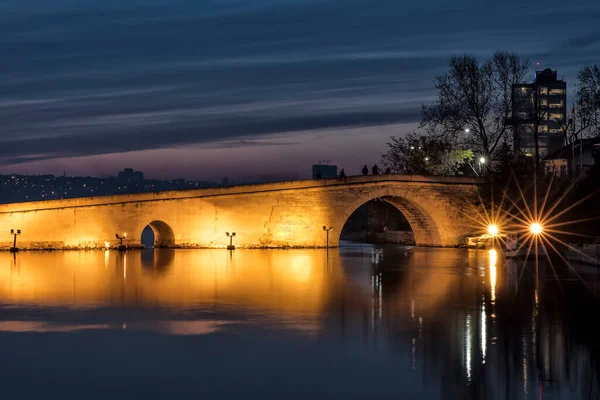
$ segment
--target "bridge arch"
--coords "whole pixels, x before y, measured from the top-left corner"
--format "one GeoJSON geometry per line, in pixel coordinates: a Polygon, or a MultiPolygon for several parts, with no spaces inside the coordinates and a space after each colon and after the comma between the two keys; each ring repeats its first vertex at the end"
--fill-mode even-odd
{"type": "Polygon", "coordinates": [[[154,235],[154,248],[167,247],[173,247],[175,244],[175,236],[172,228],[168,224],[163,221],[159,220],[154,220],[146,225],[142,228],[142,232],[148,227],[151,229],[154,235]]]}
{"type": "Polygon", "coordinates": [[[411,199],[407,196],[400,195],[389,189],[380,189],[371,191],[360,196],[346,206],[342,212],[336,217],[335,230],[338,244],[343,227],[352,214],[361,206],[374,199],[380,199],[390,204],[400,211],[405,217],[410,225],[414,235],[416,244],[420,246],[440,246],[443,244],[440,230],[429,210],[416,199],[411,199]]]}

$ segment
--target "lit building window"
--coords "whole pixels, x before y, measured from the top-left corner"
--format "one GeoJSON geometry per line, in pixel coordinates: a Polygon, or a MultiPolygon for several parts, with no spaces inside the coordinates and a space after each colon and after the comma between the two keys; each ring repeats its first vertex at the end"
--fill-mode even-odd
{"type": "Polygon", "coordinates": [[[538,133],[548,133],[548,126],[546,125],[542,125],[538,127],[538,133]]]}
{"type": "Polygon", "coordinates": [[[562,120],[564,119],[564,115],[561,113],[550,113],[549,116],[551,120],[562,120]]]}
{"type": "Polygon", "coordinates": [[[549,93],[551,95],[563,95],[565,94],[565,90],[563,89],[551,89],[549,93]]]}
{"type": "Polygon", "coordinates": [[[546,87],[540,87],[539,90],[539,94],[542,95],[547,95],[548,93],[548,88],[546,87]]]}
{"type": "Polygon", "coordinates": [[[545,98],[541,98],[540,101],[540,106],[543,107],[547,107],[548,105],[548,100],[545,98]]]}
{"type": "Polygon", "coordinates": [[[563,108],[564,106],[564,102],[561,100],[562,101],[550,103],[550,107],[553,108],[563,108]]]}
{"type": "Polygon", "coordinates": [[[523,148],[522,151],[524,155],[529,157],[533,156],[534,152],[535,152],[535,148],[523,148]]]}

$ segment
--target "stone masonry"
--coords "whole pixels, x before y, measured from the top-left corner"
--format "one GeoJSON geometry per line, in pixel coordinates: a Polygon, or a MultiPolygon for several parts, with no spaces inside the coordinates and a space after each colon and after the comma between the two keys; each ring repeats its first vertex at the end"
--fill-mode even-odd
{"type": "Polygon", "coordinates": [[[114,234],[127,235],[126,244],[133,247],[140,246],[141,232],[148,224],[154,229],[156,245],[167,247],[213,248],[226,246],[229,240],[224,232],[236,232],[234,243],[239,247],[258,248],[281,247],[322,247],[326,245],[326,236],[322,226],[332,227],[329,237],[329,246],[337,246],[342,228],[350,215],[360,206],[370,200],[380,198],[396,207],[405,215],[413,230],[417,246],[455,246],[463,243],[466,236],[474,231],[473,223],[465,214],[473,215],[472,207],[477,205],[477,192],[481,181],[465,177],[433,177],[398,175],[348,177],[345,182],[339,179],[309,180],[229,187],[35,202],[0,205],[0,249],[7,249],[13,244],[9,229],[22,229],[22,234],[18,238],[18,247],[22,249],[85,249],[113,247],[119,244],[114,234]]]}

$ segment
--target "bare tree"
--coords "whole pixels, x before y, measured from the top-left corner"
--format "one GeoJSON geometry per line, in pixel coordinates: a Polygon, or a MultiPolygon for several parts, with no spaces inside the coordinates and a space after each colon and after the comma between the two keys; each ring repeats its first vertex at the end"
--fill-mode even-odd
{"type": "Polygon", "coordinates": [[[576,98],[573,103],[568,121],[558,121],[565,139],[565,144],[571,144],[577,141],[581,138],[589,137],[600,136],[600,67],[597,65],[583,67],[578,74],[578,81],[576,93],[576,98]]]}
{"type": "MultiPolygon", "coordinates": [[[[583,67],[578,74],[577,96],[576,111],[572,117],[579,120],[580,133],[587,133],[588,136],[600,136],[600,66],[596,65],[583,67]]],[[[573,139],[577,140],[577,136],[573,139]]]]}
{"type": "Polygon", "coordinates": [[[493,155],[502,141],[507,138],[510,131],[509,119],[512,108],[512,85],[523,82],[529,69],[529,62],[520,58],[516,53],[496,52],[491,60],[480,64],[475,57],[469,55],[453,56],[449,62],[449,72],[435,78],[435,86],[438,91],[438,98],[433,105],[423,105],[421,126],[432,132],[450,136],[480,154],[493,155]]]}

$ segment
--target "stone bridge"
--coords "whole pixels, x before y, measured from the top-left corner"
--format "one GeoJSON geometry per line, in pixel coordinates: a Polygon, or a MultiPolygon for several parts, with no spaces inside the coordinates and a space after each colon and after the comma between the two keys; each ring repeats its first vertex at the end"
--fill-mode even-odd
{"type": "Polygon", "coordinates": [[[342,229],[349,216],[360,206],[371,200],[378,198],[390,203],[403,213],[412,227],[417,245],[428,246],[454,246],[463,243],[466,236],[476,230],[467,214],[473,214],[472,207],[477,204],[477,191],[481,181],[475,178],[459,177],[429,177],[392,174],[388,175],[348,177],[346,181],[339,179],[307,180],[226,187],[34,202],[0,205],[0,248],[7,249],[13,244],[10,229],[19,229],[23,232],[18,238],[18,247],[22,249],[83,249],[112,247],[118,244],[115,234],[127,234],[126,244],[133,247],[141,245],[141,233],[148,224],[155,232],[155,245],[166,247],[224,247],[229,243],[225,232],[236,232],[234,243],[239,247],[322,247],[326,245],[326,235],[322,226],[332,227],[329,237],[329,246],[337,246],[342,229]]]}

